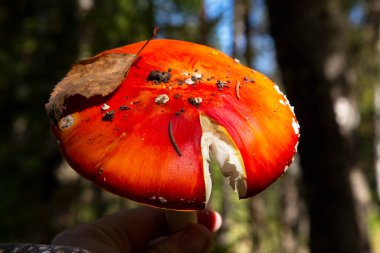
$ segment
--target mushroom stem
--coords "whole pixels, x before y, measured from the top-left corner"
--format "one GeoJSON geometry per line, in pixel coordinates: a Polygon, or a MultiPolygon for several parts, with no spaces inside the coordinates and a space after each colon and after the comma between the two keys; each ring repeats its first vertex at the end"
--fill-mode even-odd
{"type": "Polygon", "coordinates": [[[170,232],[173,233],[177,232],[185,228],[188,224],[198,223],[197,212],[193,211],[182,211],[166,210],[165,213],[168,227],[170,232]]]}

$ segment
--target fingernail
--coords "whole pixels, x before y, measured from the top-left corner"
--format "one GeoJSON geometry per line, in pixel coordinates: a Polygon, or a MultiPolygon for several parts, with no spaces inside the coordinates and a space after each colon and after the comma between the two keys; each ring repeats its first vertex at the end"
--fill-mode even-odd
{"type": "Polygon", "coordinates": [[[221,227],[222,223],[222,219],[220,214],[215,211],[205,209],[203,210],[198,212],[198,223],[201,224],[206,227],[209,231],[214,232],[216,232],[221,227]]]}
{"type": "Polygon", "coordinates": [[[217,212],[213,212],[214,216],[215,222],[214,226],[211,231],[214,232],[218,231],[222,225],[222,219],[221,215],[217,212]]]}
{"type": "Polygon", "coordinates": [[[179,239],[179,243],[184,252],[189,253],[198,253],[205,252],[208,248],[208,246],[210,242],[210,234],[207,230],[207,229],[199,225],[189,225],[185,232],[184,233],[179,239]]]}

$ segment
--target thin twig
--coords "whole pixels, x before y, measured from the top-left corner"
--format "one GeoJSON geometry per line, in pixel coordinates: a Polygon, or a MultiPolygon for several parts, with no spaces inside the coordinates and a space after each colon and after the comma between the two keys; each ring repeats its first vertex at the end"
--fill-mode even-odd
{"type": "MultiPolygon", "coordinates": [[[[136,60],[140,58],[138,58],[139,55],[142,51],[147,45],[150,41],[156,37],[157,37],[157,34],[159,30],[159,28],[160,27],[156,26],[154,28],[151,36],[139,50],[135,55],[133,60],[133,64],[137,64],[136,60]]],[[[129,69],[124,73],[124,77],[126,77],[129,71],[129,69]]]]}
{"type": "Polygon", "coordinates": [[[153,32],[151,36],[140,49],[137,53],[136,55],[138,56],[141,52],[147,45],[150,41],[156,37],[157,37],[157,34],[159,30],[159,27],[157,26],[155,26],[153,30],[153,32]]]}
{"type": "Polygon", "coordinates": [[[172,128],[172,123],[170,120],[169,124],[168,129],[170,141],[172,144],[175,150],[180,157],[182,154],[178,146],[175,141],[172,128]]]}
{"type": "Polygon", "coordinates": [[[240,100],[240,81],[237,81],[235,91],[236,91],[236,95],[239,100],[240,100]]]}

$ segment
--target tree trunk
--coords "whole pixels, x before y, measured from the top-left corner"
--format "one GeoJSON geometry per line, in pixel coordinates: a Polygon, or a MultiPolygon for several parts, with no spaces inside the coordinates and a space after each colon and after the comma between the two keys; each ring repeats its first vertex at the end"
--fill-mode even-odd
{"type": "Polygon", "coordinates": [[[244,25],[243,21],[244,9],[243,1],[241,0],[234,0],[234,10],[233,29],[234,33],[233,42],[233,48],[232,57],[237,59],[240,55],[239,48],[239,38],[244,35],[244,25]]]}
{"type": "Polygon", "coordinates": [[[261,240],[260,233],[263,233],[265,230],[265,226],[266,226],[265,222],[267,219],[266,215],[265,217],[267,207],[263,198],[263,195],[258,195],[251,199],[253,200],[248,201],[248,208],[250,216],[251,234],[251,238],[253,246],[253,248],[252,253],[263,253],[261,249],[263,248],[262,245],[264,242],[261,240]]]}
{"type": "Polygon", "coordinates": [[[199,19],[200,31],[200,35],[199,42],[200,44],[204,44],[206,45],[208,41],[208,23],[206,19],[206,12],[205,8],[206,8],[204,1],[205,0],[201,0],[200,3],[199,19]]]}
{"type": "Polygon", "coordinates": [[[235,58],[240,58],[246,65],[250,66],[253,56],[253,50],[251,46],[250,40],[252,37],[252,27],[249,18],[250,18],[251,2],[250,0],[235,0],[234,3],[234,24],[233,22],[234,32],[233,51],[232,56],[235,58]],[[245,45],[240,45],[244,41],[245,45]]]}
{"type": "Polygon", "coordinates": [[[355,210],[355,204],[349,179],[350,168],[353,162],[351,158],[353,154],[349,147],[347,138],[340,133],[335,117],[332,94],[338,86],[345,86],[343,75],[345,55],[344,24],[337,1],[322,0],[318,1],[308,0],[267,0],[271,33],[275,41],[279,65],[281,69],[288,96],[296,109],[296,114],[301,126],[301,136],[299,148],[300,159],[303,175],[303,193],[307,202],[310,221],[310,245],[312,253],[332,252],[337,253],[351,253],[366,252],[367,244],[361,236],[355,210]],[[343,59],[343,65],[338,61],[332,59],[343,59]]]}
{"type": "MultiPolygon", "coordinates": [[[[280,195],[282,200],[281,202],[280,221],[282,225],[281,238],[281,253],[292,253],[299,252],[301,247],[300,240],[300,233],[302,233],[301,228],[302,223],[305,219],[305,215],[302,211],[302,201],[299,196],[297,185],[297,180],[296,176],[289,173],[286,177],[286,180],[283,180],[281,186],[281,191],[280,195]]],[[[293,169],[298,169],[296,168],[290,168],[293,169]]]]}
{"type": "Polygon", "coordinates": [[[250,22],[250,11],[252,7],[251,4],[251,0],[245,0],[243,1],[244,7],[243,21],[244,23],[244,32],[246,44],[245,53],[244,51],[244,56],[246,63],[247,66],[252,66],[252,61],[254,54],[253,49],[251,45],[252,31],[252,26],[250,22]]]}
{"type": "MultiPolygon", "coordinates": [[[[377,186],[377,190],[378,200],[380,200],[380,85],[378,81],[374,85],[374,116],[375,134],[375,138],[374,142],[375,146],[375,173],[377,186]]],[[[373,31],[372,42],[374,49],[373,51],[377,54],[375,65],[376,67],[379,62],[380,50],[379,44],[380,45],[380,0],[371,0],[368,2],[369,10],[369,17],[368,21],[372,31],[373,31]]]]}

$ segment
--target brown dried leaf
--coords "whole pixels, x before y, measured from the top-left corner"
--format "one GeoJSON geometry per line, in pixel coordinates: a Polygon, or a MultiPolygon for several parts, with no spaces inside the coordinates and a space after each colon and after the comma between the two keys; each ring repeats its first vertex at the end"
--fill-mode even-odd
{"type": "Polygon", "coordinates": [[[112,53],[97,56],[84,60],[82,60],[75,64],[67,74],[65,78],[58,83],[51,94],[49,101],[45,106],[47,113],[57,122],[59,121],[65,108],[65,102],[67,98],[76,95],[81,95],[88,98],[98,95],[105,97],[117,89],[124,79],[136,57],[136,54],[122,54],[112,53]]]}

